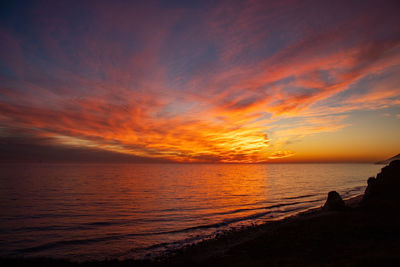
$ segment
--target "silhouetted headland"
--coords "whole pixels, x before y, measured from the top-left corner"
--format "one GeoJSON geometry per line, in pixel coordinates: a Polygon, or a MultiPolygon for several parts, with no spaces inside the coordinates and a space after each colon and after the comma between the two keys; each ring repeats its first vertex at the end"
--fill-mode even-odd
{"type": "Polygon", "coordinates": [[[393,161],[398,160],[400,160],[400,154],[397,155],[392,157],[388,159],[376,162],[375,164],[385,164],[385,165],[389,164],[393,161]]]}
{"type": "Polygon", "coordinates": [[[323,207],[307,211],[295,216],[279,221],[272,221],[259,226],[248,227],[231,231],[212,239],[174,251],[153,260],[129,260],[119,261],[115,260],[94,262],[74,263],[68,261],[48,259],[2,259],[6,266],[32,266],[38,264],[42,266],[188,266],[359,266],[400,266],[400,217],[398,208],[400,200],[400,160],[395,160],[381,170],[376,177],[369,178],[365,194],[345,201],[336,191],[329,192],[327,200],[323,207]]]}

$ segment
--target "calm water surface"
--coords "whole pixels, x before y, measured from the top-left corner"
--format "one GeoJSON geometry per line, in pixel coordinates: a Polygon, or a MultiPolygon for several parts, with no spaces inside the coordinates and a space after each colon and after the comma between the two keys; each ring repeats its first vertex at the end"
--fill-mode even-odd
{"type": "Polygon", "coordinates": [[[364,192],[368,176],[375,176],[382,166],[369,164],[271,164],[267,165],[219,164],[202,165],[177,164],[1,164],[0,172],[0,256],[44,256],[80,260],[111,258],[135,258],[150,257],[166,250],[202,240],[233,227],[259,223],[284,217],[309,208],[322,205],[329,190],[337,190],[345,199],[364,192]]]}

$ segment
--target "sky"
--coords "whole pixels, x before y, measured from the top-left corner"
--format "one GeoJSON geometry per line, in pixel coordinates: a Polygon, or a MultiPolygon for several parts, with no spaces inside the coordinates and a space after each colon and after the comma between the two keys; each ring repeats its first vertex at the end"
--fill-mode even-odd
{"type": "Polygon", "coordinates": [[[374,162],[400,153],[400,1],[298,1],[292,0],[270,1],[5,1],[0,2],[0,161],[50,160],[63,161],[259,163],[268,162],[374,162]]]}

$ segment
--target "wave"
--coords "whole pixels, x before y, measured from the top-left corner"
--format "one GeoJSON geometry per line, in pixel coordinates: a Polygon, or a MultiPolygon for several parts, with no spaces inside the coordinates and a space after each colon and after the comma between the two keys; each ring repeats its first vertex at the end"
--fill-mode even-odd
{"type": "MultiPolygon", "coordinates": [[[[59,225],[47,226],[27,227],[23,227],[10,230],[4,230],[0,231],[0,232],[4,233],[9,232],[21,232],[58,231],[68,231],[89,230],[94,228],[92,227],[104,227],[116,225],[121,226],[125,226],[134,223],[138,222],[142,223],[157,222],[169,222],[174,219],[166,215],[161,218],[158,215],[156,219],[136,219],[122,220],[102,221],[83,223],[75,226],[59,225]]],[[[244,212],[248,212],[262,210],[267,210],[274,209],[287,206],[291,206],[308,203],[312,203],[320,201],[319,199],[317,200],[299,201],[297,202],[283,203],[272,205],[250,208],[242,208],[221,212],[214,212],[202,214],[198,215],[196,219],[200,219],[205,217],[209,218],[215,216],[231,215],[244,212]]],[[[183,232],[188,230],[186,229],[185,229],[168,232],[147,233],[141,234],[132,234],[140,236],[151,235],[166,234],[176,232],[183,232]]],[[[224,222],[220,223],[212,224],[208,227],[214,227],[215,224],[216,228],[219,224],[224,225],[224,222]]],[[[187,229],[196,229],[197,226],[187,229]]],[[[240,222],[242,217],[237,217],[240,222]]],[[[297,198],[303,198],[307,196],[302,196],[297,198]]],[[[207,228],[207,226],[202,227],[200,228],[207,228]]],[[[313,195],[306,195],[309,196],[315,196],[313,195]]]]}
{"type": "Polygon", "coordinates": [[[295,199],[300,199],[310,197],[317,196],[317,194],[309,194],[305,195],[290,197],[286,197],[282,199],[292,200],[295,199]]]}
{"type": "MultiPolygon", "coordinates": [[[[37,246],[15,250],[15,252],[24,253],[28,253],[37,252],[50,249],[57,248],[61,246],[80,245],[84,245],[94,243],[140,236],[147,236],[164,235],[191,232],[199,230],[215,228],[219,228],[243,221],[252,220],[275,214],[287,213],[301,210],[304,207],[300,207],[284,210],[279,210],[273,211],[270,209],[294,206],[300,204],[313,203],[321,200],[309,200],[311,201],[299,202],[285,203],[262,207],[249,209],[239,209],[228,212],[220,213],[214,213],[214,215],[221,215],[232,214],[244,211],[267,210],[267,211],[260,212],[244,216],[241,216],[223,220],[219,222],[194,226],[185,228],[168,231],[153,232],[145,233],[117,234],[105,236],[86,239],[79,239],[65,240],[47,243],[37,246]]],[[[99,226],[110,225],[114,223],[110,222],[92,222],[85,225],[99,226]]],[[[47,227],[25,227],[33,230],[45,230],[47,227]]],[[[164,246],[166,244],[171,244],[170,242],[163,244],[155,244],[148,248],[149,249],[156,247],[164,246]]],[[[60,228],[54,227],[50,227],[50,229],[56,229],[60,230],[60,228]]],[[[81,226],[74,228],[77,229],[82,229],[81,226]]]]}
{"type": "Polygon", "coordinates": [[[28,248],[18,249],[15,251],[18,252],[25,253],[42,251],[45,250],[68,245],[80,245],[93,243],[111,240],[116,239],[120,239],[125,235],[113,235],[115,236],[110,236],[94,238],[86,239],[79,239],[67,240],[52,242],[46,243],[41,245],[28,248]]]}
{"type": "Polygon", "coordinates": [[[281,207],[297,205],[299,204],[312,203],[317,202],[322,200],[320,199],[316,199],[318,200],[301,201],[297,202],[283,203],[267,206],[264,206],[252,208],[245,208],[233,210],[225,212],[210,213],[206,215],[209,216],[222,215],[226,215],[238,213],[247,211],[251,211],[269,209],[279,208],[281,207]]]}

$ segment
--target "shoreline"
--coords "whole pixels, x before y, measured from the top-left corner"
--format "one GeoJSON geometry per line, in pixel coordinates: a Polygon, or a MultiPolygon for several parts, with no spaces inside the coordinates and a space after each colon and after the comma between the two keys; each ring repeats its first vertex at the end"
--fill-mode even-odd
{"type": "MultiPolygon", "coordinates": [[[[297,220],[306,220],[313,217],[318,216],[323,216],[327,213],[324,213],[321,206],[306,209],[279,219],[270,219],[258,225],[245,226],[240,228],[235,228],[222,233],[213,238],[203,240],[195,244],[185,246],[176,250],[168,251],[163,255],[154,259],[156,261],[161,261],[162,262],[177,253],[180,254],[184,253],[188,249],[196,248],[198,246],[207,246],[212,242],[218,242],[218,240],[228,239],[230,242],[233,239],[239,239],[235,242],[233,242],[224,245],[225,249],[232,247],[245,242],[249,240],[253,239],[269,230],[269,224],[284,224],[293,222],[297,220]],[[240,238],[236,235],[249,235],[246,237],[240,236],[240,238]]],[[[364,194],[360,194],[344,199],[345,205],[351,208],[354,209],[359,205],[364,195],[364,194]]],[[[211,253],[218,253],[218,250],[217,250],[211,253]]],[[[213,256],[211,254],[206,256],[213,256]]]]}
{"type": "MultiPolygon", "coordinates": [[[[0,262],[8,265],[17,266],[31,266],[35,265],[48,266],[111,266],[184,266],[189,263],[196,266],[201,265],[205,262],[209,265],[214,265],[208,261],[219,259],[223,259],[230,255],[230,251],[238,247],[244,246],[248,243],[263,237],[265,235],[269,235],[282,228],[320,218],[335,216],[336,212],[323,212],[322,206],[312,208],[275,220],[269,220],[261,224],[230,229],[211,238],[205,239],[194,244],[189,244],[177,249],[168,250],[155,258],[149,259],[126,259],[120,260],[116,259],[96,261],[89,261],[77,262],[64,259],[25,257],[5,258],[1,258],[0,262]]],[[[347,206],[357,211],[357,206],[360,202],[364,194],[360,194],[348,198],[344,200],[347,206]]]]}
{"type": "MultiPolygon", "coordinates": [[[[241,229],[234,229],[201,242],[168,252],[161,256],[151,260],[135,260],[131,259],[76,262],[61,259],[43,258],[1,258],[0,262],[5,266],[148,266],[305,266],[400,266],[400,247],[398,243],[400,239],[400,215],[392,210],[396,208],[390,205],[385,207],[366,209],[358,207],[353,208],[349,211],[338,212],[334,211],[324,212],[320,207],[310,209],[277,221],[269,221],[260,225],[245,227],[241,229]]],[[[346,200],[346,204],[355,205],[361,200],[363,195],[359,195],[346,200]]]]}
{"type": "MultiPolygon", "coordinates": [[[[53,257],[53,255],[47,256],[33,256],[29,255],[27,256],[15,254],[13,255],[7,255],[0,257],[0,262],[4,259],[16,259],[20,258],[29,260],[44,259],[65,261],[73,263],[83,263],[93,261],[104,261],[111,260],[124,261],[128,260],[139,261],[157,261],[161,258],[165,258],[169,255],[186,248],[207,242],[214,239],[219,239],[223,236],[229,235],[263,226],[265,224],[274,223],[293,218],[306,213],[311,213],[320,209],[323,203],[318,204],[314,202],[314,206],[304,207],[297,210],[293,210],[279,214],[279,210],[275,216],[266,217],[262,220],[255,222],[251,222],[240,225],[229,224],[221,230],[215,231],[211,234],[198,238],[194,241],[189,243],[189,242],[175,246],[166,246],[165,249],[138,254],[122,255],[125,253],[108,258],[101,258],[95,257],[83,259],[77,257],[73,258],[53,257]]],[[[361,195],[353,195],[348,198],[352,199],[361,195]]],[[[236,244],[246,240],[242,238],[239,242],[233,242],[236,244]]],[[[319,202],[323,198],[319,198],[319,202]]]]}

